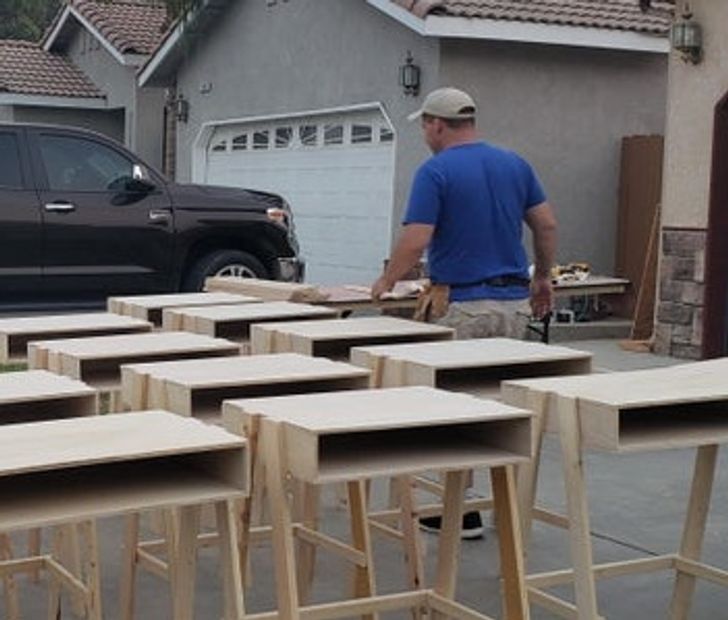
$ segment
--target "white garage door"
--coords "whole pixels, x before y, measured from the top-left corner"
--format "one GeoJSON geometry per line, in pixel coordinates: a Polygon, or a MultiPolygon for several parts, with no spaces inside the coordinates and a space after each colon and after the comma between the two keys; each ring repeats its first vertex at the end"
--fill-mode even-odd
{"type": "Polygon", "coordinates": [[[271,191],[281,194],[292,206],[299,240],[307,265],[307,281],[326,284],[349,283],[369,283],[379,274],[383,261],[389,254],[393,193],[394,157],[394,135],[390,125],[379,108],[350,112],[332,112],[271,120],[218,124],[207,143],[203,182],[271,191]]]}

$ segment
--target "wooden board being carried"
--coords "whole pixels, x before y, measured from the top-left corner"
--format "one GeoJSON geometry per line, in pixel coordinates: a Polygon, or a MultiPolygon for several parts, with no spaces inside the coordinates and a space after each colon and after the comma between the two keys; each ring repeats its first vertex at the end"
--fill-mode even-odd
{"type": "Polygon", "coordinates": [[[0,374],[0,425],[94,415],[97,410],[97,391],[82,382],[43,370],[32,370],[0,374]]]}
{"type": "Polygon", "coordinates": [[[127,365],[122,368],[122,391],[125,405],[131,408],[160,408],[183,415],[199,417],[209,423],[221,420],[221,403],[225,399],[367,388],[370,372],[364,369],[344,363],[294,354],[277,354],[256,356],[127,365]]]}
{"type": "Polygon", "coordinates": [[[243,343],[248,342],[251,324],[258,323],[291,320],[315,320],[336,317],[336,312],[326,308],[304,304],[282,301],[261,303],[232,306],[208,306],[173,309],[165,309],[163,313],[163,326],[165,330],[182,330],[217,337],[223,337],[243,343]]]}
{"type": "Polygon", "coordinates": [[[82,314],[55,315],[6,319],[0,319],[0,363],[7,363],[25,361],[29,342],[39,340],[48,340],[88,336],[148,332],[153,328],[152,324],[143,320],[107,313],[86,313],[82,314]]]}
{"type": "Polygon", "coordinates": [[[320,292],[316,286],[308,284],[261,279],[224,276],[206,278],[204,289],[208,292],[222,292],[235,293],[254,296],[266,301],[285,301],[305,303],[325,301],[325,295],[320,292]]]}
{"type": "Polygon", "coordinates": [[[223,292],[211,293],[197,292],[199,293],[186,293],[116,297],[109,298],[107,302],[108,311],[116,314],[129,316],[149,321],[159,327],[162,323],[162,311],[166,308],[193,306],[240,304],[260,302],[261,298],[223,292]]]}
{"type": "Polygon", "coordinates": [[[523,377],[584,374],[591,372],[591,354],[569,348],[503,338],[460,340],[353,348],[351,352],[351,363],[370,369],[372,374],[373,387],[389,387],[411,385],[423,385],[493,397],[499,396],[501,381],[523,377]]]}
{"type": "Polygon", "coordinates": [[[311,322],[286,322],[255,325],[251,331],[251,350],[253,354],[267,353],[294,352],[314,356],[322,356],[340,359],[348,359],[350,349],[354,346],[442,340],[452,340],[455,331],[447,327],[391,317],[357,317],[348,319],[339,319],[311,322]]]}
{"type": "Polygon", "coordinates": [[[32,368],[45,369],[83,381],[98,389],[116,389],[121,385],[120,365],[130,363],[239,355],[239,346],[232,342],[184,332],[159,332],[145,334],[84,338],[35,342],[29,344],[29,362],[32,368]]]}

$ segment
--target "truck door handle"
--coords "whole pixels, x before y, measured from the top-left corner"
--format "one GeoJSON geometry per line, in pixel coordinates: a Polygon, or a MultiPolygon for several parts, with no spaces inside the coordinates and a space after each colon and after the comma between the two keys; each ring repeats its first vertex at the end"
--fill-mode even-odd
{"type": "Polygon", "coordinates": [[[57,202],[45,204],[44,209],[49,212],[55,212],[66,213],[71,212],[76,210],[76,206],[73,203],[57,202]]]}
{"type": "Polygon", "coordinates": [[[148,212],[149,221],[153,223],[164,223],[170,220],[171,213],[169,210],[163,209],[153,209],[148,212]]]}

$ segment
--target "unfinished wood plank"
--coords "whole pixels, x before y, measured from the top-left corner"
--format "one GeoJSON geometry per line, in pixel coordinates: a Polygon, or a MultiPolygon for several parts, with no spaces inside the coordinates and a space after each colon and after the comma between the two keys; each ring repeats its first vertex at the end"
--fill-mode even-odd
{"type": "Polygon", "coordinates": [[[205,279],[205,292],[224,292],[255,296],[266,301],[286,301],[306,303],[326,301],[326,295],[322,294],[315,285],[253,278],[243,278],[227,276],[218,276],[205,279]]]}
{"type": "MultiPolygon", "coordinates": [[[[355,549],[363,553],[365,560],[365,566],[355,565],[354,572],[353,594],[355,598],[365,598],[374,596],[376,592],[376,579],[374,567],[372,544],[367,515],[367,494],[364,481],[352,481],[347,484],[349,512],[350,512],[352,543],[355,549]]],[[[367,614],[362,616],[362,620],[377,620],[378,614],[367,614]]]]}
{"type": "Polygon", "coordinates": [[[199,530],[200,516],[200,505],[184,506],[179,510],[180,518],[180,524],[179,539],[176,546],[175,569],[175,576],[173,586],[173,617],[177,620],[194,620],[195,614],[195,605],[194,601],[197,552],[197,538],[199,530]]]}

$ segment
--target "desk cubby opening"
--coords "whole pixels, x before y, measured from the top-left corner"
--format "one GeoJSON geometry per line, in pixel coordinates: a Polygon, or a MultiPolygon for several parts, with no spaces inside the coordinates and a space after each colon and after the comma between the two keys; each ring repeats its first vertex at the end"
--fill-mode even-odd
{"type": "Polygon", "coordinates": [[[343,336],[339,339],[313,341],[313,355],[317,357],[326,357],[332,359],[348,361],[351,348],[355,347],[366,346],[390,345],[433,341],[450,340],[450,333],[438,334],[411,334],[376,336],[343,336]]]}
{"type": "Polygon", "coordinates": [[[56,399],[0,404],[0,425],[13,424],[72,418],[96,414],[96,394],[74,396],[66,396],[56,399]]]}
{"type": "Polygon", "coordinates": [[[462,392],[478,391],[488,389],[498,390],[502,381],[541,377],[586,374],[590,372],[590,365],[588,360],[551,360],[547,361],[533,361],[524,363],[470,368],[438,369],[436,373],[436,387],[448,390],[462,392]]]}
{"type": "Polygon", "coordinates": [[[678,404],[666,406],[623,409],[619,411],[618,447],[624,450],[677,447],[688,447],[704,445],[712,443],[722,443],[728,440],[728,400],[721,402],[678,404]]]}
{"type": "Polygon", "coordinates": [[[246,385],[234,385],[212,388],[199,388],[193,389],[191,398],[193,415],[203,417],[207,419],[221,416],[222,401],[230,399],[268,397],[295,395],[312,393],[364,389],[368,387],[368,377],[336,378],[311,380],[303,378],[292,381],[281,381],[273,383],[246,385]]]}
{"type": "Polygon", "coordinates": [[[348,480],[441,470],[451,470],[507,464],[521,461],[530,457],[531,445],[531,424],[529,418],[515,418],[506,420],[425,426],[412,428],[330,434],[320,436],[318,447],[318,470],[313,476],[320,482],[348,480]]]}
{"type": "Polygon", "coordinates": [[[219,500],[246,494],[248,487],[248,474],[245,451],[238,448],[116,462],[91,464],[75,467],[62,467],[49,471],[22,473],[0,477],[0,531],[9,531],[70,522],[77,519],[194,503],[219,500]]]}

